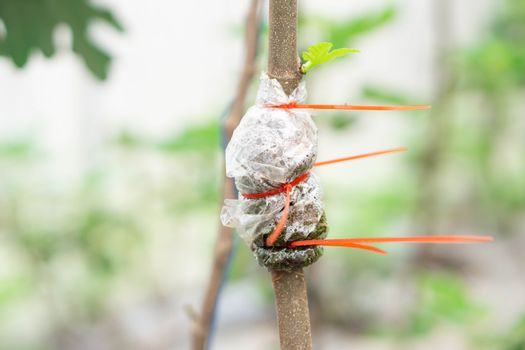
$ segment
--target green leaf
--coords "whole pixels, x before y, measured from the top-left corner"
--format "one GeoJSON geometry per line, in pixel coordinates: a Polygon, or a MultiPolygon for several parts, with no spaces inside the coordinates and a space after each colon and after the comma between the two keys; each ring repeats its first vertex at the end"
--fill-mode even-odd
{"type": "Polygon", "coordinates": [[[334,44],[327,42],[321,42],[309,47],[307,51],[303,52],[302,56],[305,63],[301,67],[302,72],[306,74],[310,70],[316,66],[332,61],[336,58],[344,56],[352,52],[360,52],[354,49],[348,48],[342,48],[331,50],[334,44]]]}
{"type": "Polygon", "coordinates": [[[107,78],[111,56],[99,47],[89,34],[91,25],[97,22],[102,22],[119,31],[123,30],[122,26],[110,11],[95,5],[89,0],[42,0],[4,1],[0,0],[0,24],[5,28],[0,36],[0,55],[10,59],[19,68],[25,67],[33,53],[40,51],[45,57],[49,58],[56,54],[55,43],[53,39],[55,29],[60,25],[64,25],[72,32],[73,42],[71,50],[83,60],[87,69],[95,76],[102,80],[107,78]]]}

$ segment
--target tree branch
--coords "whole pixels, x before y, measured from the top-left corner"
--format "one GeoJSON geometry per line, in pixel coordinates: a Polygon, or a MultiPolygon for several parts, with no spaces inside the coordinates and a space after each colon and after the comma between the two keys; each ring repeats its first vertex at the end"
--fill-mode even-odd
{"type": "Polygon", "coordinates": [[[302,77],[300,70],[300,61],[297,52],[297,0],[270,0],[269,11],[269,48],[268,71],[269,76],[278,80],[281,84],[285,92],[289,94],[297,87],[302,77]]]}
{"type": "MultiPolygon", "coordinates": [[[[271,271],[273,286],[275,294],[281,350],[311,349],[312,345],[307,293],[304,276],[303,269],[299,268],[291,271],[271,271]]],[[[291,93],[298,85],[302,77],[300,70],[300,63],[297,53],[297,0],[270,0],[269,17],[269,49],[268,72],[269,76],[278,80],[287,94],[291,93]]]]}
{"type": "Polygon", "coordinates": [[[272,281],[275,294],[279,328],[280,344],[282,350],[301,350],[312,349],[311,331],[307,293],[303,269],[296,269],[291,271],[271,271],[272,277],[272,281]]]}
{"type": "MultiPolygon", "coordinates": [[[[203,350],[209,340],[209,330],[210,324],[213,318],[222,281],[233,246],[232,229],[219,224],[218,233],[214,252],[214,256],[212,270],[206,290],[201,313],[195,321],[192,332],[193,340],[192,350],[203,350]]],[[[224,127],[226,142],[230,139],[234,129],[236,128],[240,121],[244,112],[245,99],[251,82],[256,69],[255,64],[257,53],[258,38],[260,15],[261,12],[259,8],[261,0],[252,0],[248,12],[246,20],[246,30],[245,43],[246,51],[243,70],[237,87],[236,96],[229,115],[224,122],[224,127]]],[[[236,198],[233,180],[224,176],[223,185],[223,193],[220,203],[221,207],[225,198],[236,198]]],[[[223,175],[225,172],[223,163],[223,175]]]]}

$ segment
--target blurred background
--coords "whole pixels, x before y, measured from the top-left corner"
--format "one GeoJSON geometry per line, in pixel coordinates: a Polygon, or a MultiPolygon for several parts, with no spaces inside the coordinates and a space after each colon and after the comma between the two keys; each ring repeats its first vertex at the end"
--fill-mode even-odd
{"type": "MultiPolygon", "coordinates": [[[[192,315],[200,309],[211,266],[217,228],[222,177],[219,118],[229,110],[242,66],[244,22],[249,1],[234,0],[200,2],[100,0],[0,0],[0,349],[189,349],[192,315]]],[[[362,51],[310,72],[306,79],[311,103],[433,104],[432,111],[339,113],[316,112],[313,117],[319,127],[319,160],[406,145],[409,152],[323,168],[316,171],[323,187],[331,237],[443,234],[494,234],[495,244],[456,246],[388,245],[388,257],[343,248],[327,248],[322,259],[307,270],[315,349],[525,349],[525,236],[525,0],[370,0],[366,1],[300,0],[299,51],[319,41],[332,41],[336,47],[350,46],[362,51]]],[[[266,270],[258,266],[243,242],[239,243],[219,305],[211,349],[278,349],[271,281],[266,270]]],[[[266,18],[263,14],[257,72],[246,103],[253,103],[260,69],[266,68],[266,18]]]]}

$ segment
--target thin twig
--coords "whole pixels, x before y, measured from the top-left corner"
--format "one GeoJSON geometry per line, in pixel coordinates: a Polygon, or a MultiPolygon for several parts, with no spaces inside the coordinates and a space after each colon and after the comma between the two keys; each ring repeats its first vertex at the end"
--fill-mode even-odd
{"type": "MultiPolygon", "coordinates": [[[[232,229],[219,224],[218,233],[214,253],[212,269],[205,295],[201,312],[195,321],[193,329],[193,342],[192,349],[197,350],[204,350],[209,338],[210,324],[213,318],[216,304],[222,281],[233,246],[232,229]]],[[[256,69],[256,61],[260,14],[261,12],[259,8],[260,0],[252,0],[248,12],[246,20],[246,28],[245,43],[246,51],[243,70],[237,87],[236,96],[229,115],[224,121],[225,141],[228,142],[234,130],[241,120],[244,110],[246,96],[254,74],[256,69]]],[[[220,203],[221,207],[225,198],[235,198],[236,194],[232,179],[224,177],[223,184],[223,192],[220,203]]],[[[223,174],[225,172],[223,162],[223,174]]]]}
{"type": "MultiPolygon", "coordinates": [[[[303,270],[299,268],[291,271],[271,271],[273,286],[275,294],[281,349],[286,350],[311,349],[312,345],[307,293],[303,270]]],[[[269,76],[278,80],[287,94],[291,93],[298,85],[302,77],[300,70],[300,63],[297,53],[297,0],[270,0],[269,19],[269,48],[268,71],[269,76]]]]}
{"type": "Polygon", "coordinates": [[[231,112],[225,122],[226,136],[228,141],[230,139],[233,132],[239,123],[244,112],[246,96],[256,70],[256,63],[259,32],[259,24],[262,11],[260,10],[261,0],[252,0],[249,9],[246,20],[246,28],[245,43],[246,49],[244,65],[242,74],[240,78],[234,103],[232,107],[231,112]]]}

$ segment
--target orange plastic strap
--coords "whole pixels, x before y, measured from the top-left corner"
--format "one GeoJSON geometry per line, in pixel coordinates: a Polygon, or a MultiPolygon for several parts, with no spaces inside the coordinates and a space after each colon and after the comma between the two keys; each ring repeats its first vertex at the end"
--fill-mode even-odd
{"type": "Polygon", "coordinates": [[[265,242],[266,246],[273,246],[273,245],[280,235],[286,224],[289,212],[290,204],[290,195],[294,187],[304,181],[310,176],[308,172],[299,176],[292,181],[288,183],[284,184],[278,188],[269,191],[258,193],[241,193],[245,198],[252,199],[258,199],[279,194],[281,193],[285,193],[285,206],[282,213],[278,223],[272,232],[267,238],[265,242]]]}
{"type": "Polygon", "coordinates": [[[270,235],[266,239],[265,245],[270,247],[273,246],[283,230],[286,224],[289,212],[290,204],[290,194],[292,190],[291,184],[288,184],[285,190],[285,206],[281,215],[281,217],[278,223],[270,235]]]}
{"type": "Polygon", "coordinates": [[[379,151],[373,152],[357,155],[341,158],[326,161],[318,162],[313,165],[317,167],[336,163],[355,160],[374,156],[393,153],[402,152],[408,150],[404,147],[399,147],[397,148],[390,149],[379,151]]]}
{"type": "Polygon", "coordinates": [[[299,176],[292,181],[288,183],[286,183],[277,188],[265,192],[257,193],[241,193],[242,196],[248,199],[258,199],[267,197],[275,195],[282,193],[285,193],[288,186],[294,187],[300,183],[304,181],[309,177],[309,173],[308,172],[299,176]]]}
{"type": "MultiPolygon", "coordinates": [[[[267,238],[265,242],[266,246],[273,246],[286,224],[289,212],[290,202],[290,194],[293,188],[294,187],[308,178],[310,174],[308,172],[299,176],[292,181],[279,187],[265,192],[257,193],[241,193],[245,198],[252,199],[259,199],[275,195],[282,193],[286,193],[285,200],[285,205],[280,219],[273,231],[267,238]]],[[[397,148],[379,151],[342,158],[315,163],[314,166],[321,166],[341,162],[348,161],[385,154],[405,151],[407,148],[400,147],[397,148]]],[[[364,249],[383,254],[386,252],[374,247],[351,243],[349,242],[347,246],[360,249],[364,249]]]]}
{"type": "Polygon", "coordinates": [[[304,240],[291,242],[288,246],[290,248],[305,246],[333,246],[346,247],[369,250],[370,246],[364,246],[368,248],[354,246],[357,245],[361,246],[361,243],[392,243],[396,242],[413,243],[453,244],[464,243],[484,243],[493,241],[493,237],[489,236],[462,236],[449,235],[445,236],[419,236],[397,237],[386,237],[364,238],[333,239],[315,240],[304,240]]]}
{"type": "Polygon", "coordinates": [[[352,105],[346,104],[342,105],[326,104],[328,105],[320,104],[301,104],[294,102],[289,102],[291,103],[277,105],[267,104],[266,107],[269,108],[292,109],[307,109],[330,110],[366,110],[373,111],[396,110],[415,110],[428,109],[432,107],[429,105],[421,105],[403,106],[387,105],[383,106],[369,105],[352,105]]]}

